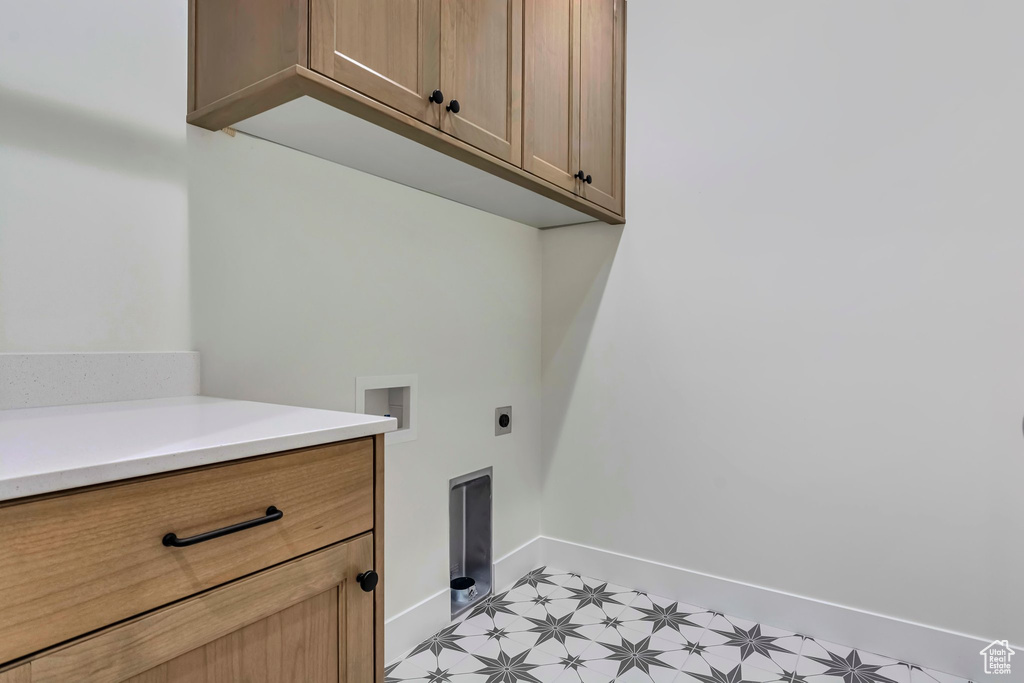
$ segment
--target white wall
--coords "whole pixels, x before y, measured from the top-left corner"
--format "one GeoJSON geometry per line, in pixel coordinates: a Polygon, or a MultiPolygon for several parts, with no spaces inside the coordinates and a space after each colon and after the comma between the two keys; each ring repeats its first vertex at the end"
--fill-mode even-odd
{"type": "Polygon", "coordinates": [[[202,354],[204,392],[208,394],[352,410],[356,375],[419,374],[419,439],[389,449],[387,475],[388,615],[447,588],[447,479],[489,465],[495,466],[495,554],[501,556],[539,533],[540,273],[540,237],[538,231],[264,142],[186,127],[186,2],[36,0],[2,5],[0,16],[0,351],[197,350],[202,354]],[[511,436],[493,437],[493,408],[513,404],[516,426],[511,436]]]}
{"type": "Polygon", "coordinates": [[[189,129],[189,211],[192,236],[193,316],[195,347],[202,353],[204,394],[353,411],[356,376],[417,373],[419,409],[417,440],[388,447],[386,469],[386,511],[387,611],[390,616],[448,587],[448,479],[494,465],[494,551],[497,558],[537,536],[540,524],[540,401],[541,245],[537,230],[244,135],[235,136],[189,129]],[[510,436],[493,436],[494,407],[513,404],[514,430],[510,436]]]}
{"type": "Polygon", "coordinates": [[[542,521],[544,534],[969,634],[1024,642],[1024,510],[1020,493],[1024,480],[1024,238],[1020,194],[1024,179],[1023,6],[1017,2],[631,2],[629,15],[627,227],[581,227],[544,233],[544,447],[549,460],[542,521]]]}
{"type": "Polygon", "coordinates": [[[185,2],[164,2],[35,0],[3,3],[0,16],[0,351],[181,350],[189,347],[188,236],[184,154],[185,2]]]}
{"type": "Polygon", "coordinates": [[[351,409],[356,375],[419,372],[421,411],[418,440],[390,449],[388,477],[389,614],[445,587],[444,485],[449,477],[492,463],[496,466],[497,556],[538,532],[541,479],[546,478],[543,528],[548,534],[969,633],[1024,641],[1020,485],[1024,478],[1020,422],[1024,393],[1024,244],[1019,201],[1024,154],[1019,2],[917,2],[630,3],[628,226],[535,231],[258,141],[185,127],[185,2],[39,0],[2,6],[0,24],[0,351],[200,349],[208,393],[351,409]],[[517,425],[512,437],[492,437],[492,409],[513,403],[517,425]],[[544,448],[539,429],[542,358],[544,370],[544,448]],[[544,339],[541,353],[541,243],[543,239],[544,339]]]}

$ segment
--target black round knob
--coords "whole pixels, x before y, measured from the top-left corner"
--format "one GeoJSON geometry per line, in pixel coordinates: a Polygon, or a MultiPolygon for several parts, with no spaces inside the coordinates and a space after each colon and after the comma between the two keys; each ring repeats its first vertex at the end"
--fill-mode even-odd
{"type": "Polygon", "coordinates": [[[443,93],[439,89],[435,89],[428,98],[428,100],[434,103],[439,104],[443,102],[444,98],[443,93]]]}
{"type": "Polygon", "coordinates": [[[592,184],[592,176],[588,174],[584,179],[587,184],[592,184]]]}
{"type": "Polygon", "coordinates": [[[446,110],[453,113],[458,114],[460,110],[460,105],[457,99],[452,99],[449,104],[446,108],[446,110]]]}
{"type": "Polygon", "coordinates": [[[362,590],[366,592],[372,592],[377,586],[379,579],[378,575],[373,569],[357,575],[357,580],[362,590]]]}
{"type": "Polygon", "coordinates": [[[500,414],[498,421],[500,428],[507,428],[510,422],[510,418],[508,414],[500,414]]]}
{"type": "Polygon", "coordinates": [[[592,184],[592,176],[585,174],[583,170],[581,170],[573,176],[584,182],[588,184],[592,184]]]}

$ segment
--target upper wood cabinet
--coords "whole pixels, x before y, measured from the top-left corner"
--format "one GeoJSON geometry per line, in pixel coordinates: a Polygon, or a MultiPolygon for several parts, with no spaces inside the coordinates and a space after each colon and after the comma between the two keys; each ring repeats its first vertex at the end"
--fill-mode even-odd
{"type": "Polygon", "coordinates": [[[580,169],[589,179],[579,184],[584,197],[616,213],[621,213],[623,201],[623,157],[624,33],[623,0],[585,0],[581,6],[580,59],[580,169]]]}
{"type": "Polygon", "coordinates": [[[568,189],[613,212],[621,213],[623,204],[623,141],[624,39],[623,0],[525,0],[524,39],[524,169],[568,189]]]}
{"type": "Polygon", "coordinates": [[[311,0],[311,68],[374,99],[410,115],[503,160],[518,165],[520,161],[520,92],[522,80],[522,0],[330,0],[311,0]],[[443,101],[438,104],[429,98],[438,89],[443,101]]]}
{"type": "Polygon", "coordinates": [[[624,61],[626,0],[190,0],[189,122],[213,130],[227,126],[537,227],[554,227],[595,218],[613,224],[624,222],[624,61]]]}
{"type": "Polygon", "coordinates": [[[441,89],[446,98],[441,127],[443,131],[518,167],[521,161],[522,0],[441,0],[441,89]]]}
{"type": "Polygon", "coordinates": [[[439,124],[440,109],[427,98],[441,84],[439,68],[439,0],[310,0],[311,18],[310,68],[400,111],[434,126],[439,124]]]}
{"type": "Polygon", "coordinates": [[[570,191],[577,191],[575,174],[579,168],[579,56],[580,0],[524,0],[523,169],[570,191]]]}

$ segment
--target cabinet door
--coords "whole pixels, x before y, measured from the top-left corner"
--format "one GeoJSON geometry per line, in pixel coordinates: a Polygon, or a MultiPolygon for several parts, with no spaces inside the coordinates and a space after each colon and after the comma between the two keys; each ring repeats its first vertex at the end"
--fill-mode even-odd
{"type": "Polygon", "coordinates": [[[583,197],[607,209],[621,214],[623,207],[623,146],[622,142],[624,118],[624,0],[583,0],[581,10],[581,31],[580,168],[593,179],[591,183],[579,182],[579,188],[583,197]]]}
{"type": "Polygon", "coordinates": [[[522,0],[441,0],[441,88],[446,99],[446,108],[453,99],[459,103],[459,112],[444,110],[441,114],[441,127],[443,131],[501,159],[517,165],[521,165],[522,0]]]}
{"type": "Polygon", "coordinates": [[[216,681],[308,681],[312,683],[337,683],[339,679],[338,626],[338,589],[335,588],[308,599],[188,652],[127,680],[131,683],[212,683],[216,681]]]}
{"type": "Polygon", "coordinates": [[[374,680],[374,596],[360,589],[355,577],[373,566],[373,534],[366,534],[178,603],[44,654],[28,664],[31,683],[55,683],[73,680],[80,683],[216,683],[227,681],[260,681],[264,683],[368,683],[374,680]]]}
{"type": "Polygon", "coordinates": [[[439,85],[439,0],[311,0],[310,41],[310,68],[370,97],[434,126],[438,126],[440,107],[427,99],[439,85]]]}
{"type": "Polygon", "coordinates": [[[31,673],[30,666],[28,664],[0,673],[0,683],[31,683],[31,673]]]}
{"type": "Polygon", "coordinates": [[[523,169],[572,192],[577,189],[575,175],[579,168],[579,68],[580,0],[524,0],[523,169]]]}

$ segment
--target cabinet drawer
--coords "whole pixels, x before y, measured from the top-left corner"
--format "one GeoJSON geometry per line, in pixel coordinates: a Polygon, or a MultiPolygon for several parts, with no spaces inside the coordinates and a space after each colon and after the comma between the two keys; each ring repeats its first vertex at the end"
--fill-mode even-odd
{"type": "Polygon", "coordinates": [[[364,439],[55,497],[0,507],[0,535],[5,550],[0,555],[0,663],[5,662],[369,530],[373,527],[373,440],[364,439]],[[270,505],[283,512],[281,519],[185,547],[168,547],[161,541],[168,532],[184,538],[265,516],[270,505]]]}

